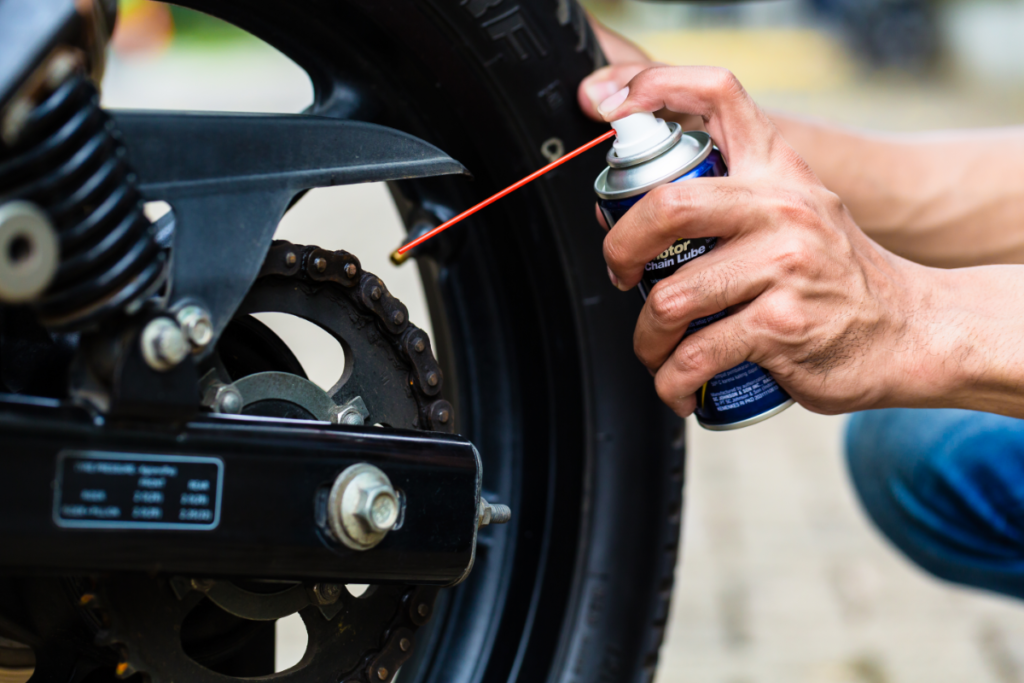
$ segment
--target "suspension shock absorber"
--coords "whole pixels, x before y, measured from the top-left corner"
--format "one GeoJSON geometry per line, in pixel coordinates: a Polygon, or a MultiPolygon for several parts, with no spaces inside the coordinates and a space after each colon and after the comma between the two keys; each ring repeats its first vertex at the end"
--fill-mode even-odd
{"type": "Polygon", "coordinates": [[[159,289],[166,278],[168,255],[157,242],[154,226],[143,213],[141,195],[114,122],[100,106],[96,86],[82,68],[54,68],[51,57],[49,87],[34,106],[23,114],[14,142],[0,139],[0,241],[4,241],[4,208],[11,225],[0,253],[0,301],[31,304],[41,322],[51,330],[82,330],[93,326],[116,312],[132,312],[159,289]],[[32,257],[32,248],[40,249],[45,260],[47,228],[56,239],[56,267],[39,292],[16,292],[18,263],[32,257]],[[5,271],[14,284],[5,291],[2,277],[5,271]]]}
{"type": "MultiPolygon", "coordinates": [[[[23,42],[27,53],[42,54],[36,67],[0,109],[0,303],[31,304],[43,325],[53,331],[86,330],[118,311],[130,313],[161,287],[166,278],[168,255],[157,242],[155,228],[142,212],[142,202],[115,123],[100,107],[94,79],[102,72],[103,52],[112,29],[117,6],[115,0],[81,0],[46,13],[31,10],[33,0],[15,0],[3,6],[9,28],[19,19],[34,25],[8,35],[7,39],[23,42]]],[[[0,68],[0,96],[13,77],[0,68]]]]}

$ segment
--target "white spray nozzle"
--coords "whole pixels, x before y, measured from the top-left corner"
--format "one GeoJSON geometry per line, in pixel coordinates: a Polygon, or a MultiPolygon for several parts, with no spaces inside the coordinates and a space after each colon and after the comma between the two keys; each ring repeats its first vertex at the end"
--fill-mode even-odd
{"type": "Polygon", "coordinates": [[[641,154],[663,142],[671,136],[671,131],[669,127],[662,119],[658,119],[651,113],[642,112],[633,114],[611,123],[616,132],[616,141],[612,144],[616,154],[620,159],[641,154]]]}

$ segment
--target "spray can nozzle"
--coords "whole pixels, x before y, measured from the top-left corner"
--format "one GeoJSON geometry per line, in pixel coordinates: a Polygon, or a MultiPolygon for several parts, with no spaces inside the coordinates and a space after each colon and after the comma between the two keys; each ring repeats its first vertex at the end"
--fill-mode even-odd
{"type": "Polygon", "coordinates": [[[672,131],[665,121],[655,117],[652,113],[640,112],[625,117],[610,124],[616,131],[616,139],[613,145],[616,157],[623,158],[634,157],[660,145],[672,136],[672,131]]]}

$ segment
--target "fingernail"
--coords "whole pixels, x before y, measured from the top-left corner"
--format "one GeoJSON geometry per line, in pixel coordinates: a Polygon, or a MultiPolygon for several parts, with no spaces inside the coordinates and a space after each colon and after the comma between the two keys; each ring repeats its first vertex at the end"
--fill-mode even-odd
{"type": "Polygon", "coordinates": [[[626,86],[605,99],[598,107],[598,111],[603,115],[607,115],[616,109],[627,99],[629,92],[629,87],[626,86]]]}
{"type": "Polygon", "coordinates": [[[610,96],[619,90],[619,85],[611,81],[600,81],[585,85],[585,93],[595,108],[610,96]]]}
{"type": "Polygon", "coordinates": [[[607,272],[610,280],[614,287],[619,288],[619,284],[618,280],[616,276],[608,266],[607,272]]]}

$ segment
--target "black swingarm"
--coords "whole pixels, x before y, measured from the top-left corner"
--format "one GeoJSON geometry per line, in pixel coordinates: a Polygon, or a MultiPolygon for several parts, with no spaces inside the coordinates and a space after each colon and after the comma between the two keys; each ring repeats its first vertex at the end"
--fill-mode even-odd
{"type": "Polygon", "coordinates": [[[481,466],[474,444],[458,436],[237,416],[207,416],[175,428],[105,425],[83,411],[57,402],[0,395],[0,573],[145,571],[194,576],[325,580],[353,583],[410,583],[448,585],[461,581],[472,567],[479,524],[504,521],[506,507],[489,505],[480,498],[481,466]]]}

